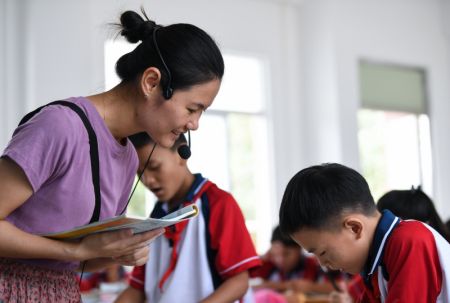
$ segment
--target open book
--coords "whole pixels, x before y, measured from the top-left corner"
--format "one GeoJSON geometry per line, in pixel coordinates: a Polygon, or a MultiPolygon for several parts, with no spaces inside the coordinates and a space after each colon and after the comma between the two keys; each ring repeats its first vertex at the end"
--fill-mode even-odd
{"type": "Polygon", "coordinates": [[[81,238],[87,235],[95,233],[119,230],[122,229],[132,229],[134,234],[140,233],[163,227],[166,227],[197,216],[198,212],[198,207],[194,204],[190,204],[159,219],[151,218],[147,218],[123,215],[97,222],[78,227],[73,229],[61,232],[45,234],[40,235],[50,238],[63,240],[81,238]]]}

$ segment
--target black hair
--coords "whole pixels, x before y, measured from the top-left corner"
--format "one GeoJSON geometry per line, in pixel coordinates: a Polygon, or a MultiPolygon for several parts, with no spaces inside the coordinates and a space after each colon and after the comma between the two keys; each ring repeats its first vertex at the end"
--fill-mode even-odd
{"type": "Polygon", "coordinates": [[[224,62],[220,51],[214,40],[203,30],[193,25],[180,23],[167,26],[162,26],[149,19],[142,8],[143,19],[138,13],[131,11],[125,11],[120,18],[120,34],[133,44],[142,41],[133,51],[122,56],[116,63],[116,72],[123,83],[131,82],[137,79],[145,69],[151,66],[157,67],[161,73],[161,87],[166,90],[170,82],[171,89],[187,89],[194,85],[205,83],[211,80],[217,79],[221,80],[224,73],[224,62]],[[153,37],[157,29],[157,36],[153,37]],[[168,74],[170,72],[170,80],[168,74]]]}
{"type": "MultiPolygon", "coordinates": [[[[145,132],[141,132],[136,134],[135,134],[128,137],[131,142],[136,149],[138,149],[148,145],[152,145],[155,143],[153,139],[145,132]]],[[[184,134],[180,134],[174,144],[171,148],[172,151],[176,151],[179,146],[188,143],[184,134]]]]}
{"type": "Polygon", "coordinates": [[[284,246],[291,247],[295,247],[299,248],[299,245],[288,235],[283,233],[278,225],[272,232],[271,243],[277,242],[281,242],[284,246]]]}
{"type": "Polygon", "coordinates": [[[380,211],[385,209],[389,210],[397,216],[403,219],[413,219],[427,223],[443,236],[448,241],[450,241],[450,237],[449,232],[436,210],[433,202],[430,197],[423,192],[420,186],[417,189],[413,188],[410,190],[393,190],[386,193],[378,200],[377,207],[380,211]]]}
{"type": "Polygon", "coordinates": [[[283,232],[290,235],[304,228],[322,230],[326,230],[335,228],[344,212],[357,212],[369,216],[376,214],[376,207],[368,185],[363,176],[356,171],[340,164],[334,163],[328,163],[320,165],[312,166],[302,170],[295,175],[289,182],[286,188],[283,196],[279,214],[280,227],[283,232]]]}

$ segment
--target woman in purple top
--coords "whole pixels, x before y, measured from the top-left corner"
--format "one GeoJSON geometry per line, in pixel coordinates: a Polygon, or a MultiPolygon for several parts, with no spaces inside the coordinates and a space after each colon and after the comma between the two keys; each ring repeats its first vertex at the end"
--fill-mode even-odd
{"type": "MultiPolygon", "coordinates": [[[[164,231],[160,230],[134,235],[129,230],[92,235],[78,241],[68,242],[52,240],[38,235],[66,230],[88,223],[93,214],[97,197],[93,184],[89,137],[81,118],[72,109],[62,105],[51,105],[45,107],[25,123],[18,127],[0,159],[0,249],[0,302],[80,302],[79,288],[75,278],[75,271],[85,264],[84,271],[92,271],[114,263],[126,265],[140,265],[146,262],[148,254],[148,243],[164,231]]],[[[98,216],[100,220],[119,215],[126,206],[138,162],[136,153],[126,137],[139,132],[146,132],[161,146],[170,148],[181,133],[198,128],[198,121],[203,111],[210,106],[218,92],[224,71],[224,63],[219,49],[211,37],[201,29],[189,24],[175,24],[163,27],[131,10],[121,14],[121,34],[131,43],[141,42],[133,51],[121,57],[116,64],[116,70],[122,82],[109,91],[86,97],[73,97],[65,100],[76,105],[84,112],[97,137],[98,145],[101,206],[98,216]]]]}

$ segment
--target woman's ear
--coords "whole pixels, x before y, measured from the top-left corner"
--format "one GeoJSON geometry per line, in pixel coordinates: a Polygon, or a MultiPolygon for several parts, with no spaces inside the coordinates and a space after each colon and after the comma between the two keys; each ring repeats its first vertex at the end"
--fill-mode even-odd
{"type": "Polygon", "coordinates": [[[344,219],[343,224],[344,229],[352,233],[356,238],[357,239],[361,238],[364,227],[364,225],[360,218],[353,216],[349,216],[344,219]]]}
{"type": "Polygon", "coordinates": [[[141,90],[143,95],[146,97],[150,96],[156,89],[160,82],[161,78],[161,74],[158,68],[154,67],[148,67],[142,74],[140,84],[141,90]]]}

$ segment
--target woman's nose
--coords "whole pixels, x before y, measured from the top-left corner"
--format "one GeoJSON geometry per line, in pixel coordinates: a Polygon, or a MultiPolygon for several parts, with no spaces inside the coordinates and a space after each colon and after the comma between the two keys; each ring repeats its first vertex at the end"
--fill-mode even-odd
{"type": "Polygon", "coordinates": [[[187,124],[186,126],[188,130],[193,130],[193,131],[197,130],[199,126],[199,121],[201,116],[201,112],[199,115],[197,115],[190,120],[187,124]]]}

